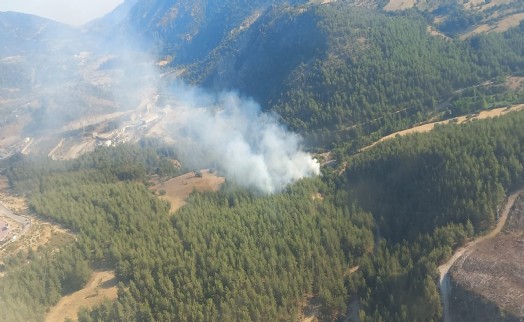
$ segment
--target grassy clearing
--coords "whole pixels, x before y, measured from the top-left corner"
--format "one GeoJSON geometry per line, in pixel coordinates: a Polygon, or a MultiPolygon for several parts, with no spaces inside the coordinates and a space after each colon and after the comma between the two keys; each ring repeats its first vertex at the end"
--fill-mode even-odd
{"type": "Polygon", "coordinates": [[[187,197],[195,190],[202,192],[207,191],[217,191],[224,182],[224,178],[215,175],[207,170],[201,171],[201,176],[197,176],[193,171],[164,182],[154,181],[155,185],[151,188],[157,191],[157,193],[161,194],[161,198],[170,202],[171,206],[171,212],[174,212],[184,205],[185,205],[187,197]]]}
{"type": "Polygon", "coordinates": [[[76,292],[61,298],[57,304],[49,310],[45,320],[47,322],[56,322],[63,321],[67,318],[77,321],[77,314],[81,307],[92,307],[101,304],[105,299],[112,300],[117,299],[117,280],[113,271],[98,271],[93,273],[90,279],[84,288],[76,292]]]}

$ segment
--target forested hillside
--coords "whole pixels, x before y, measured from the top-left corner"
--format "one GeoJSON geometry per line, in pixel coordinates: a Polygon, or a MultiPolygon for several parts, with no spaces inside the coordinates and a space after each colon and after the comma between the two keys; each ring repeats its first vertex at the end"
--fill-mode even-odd
{"type": "MultiPolygon", "coordinates": [[[[128,116],[133,127],[148,129],[144,115],[154,109],[158,118],[195,117],[198,130],[213,136],[209,128],[198,123],[203,114],[165,113],[169,105],[184,102],[167,90],[185,81],[214,92],[237,90],[240,98],[252,97],[288,127],[304,135],[306,148],[316,151],[331,150],[337,168],[323,167],[321,177],[301,179],[275,194],[252,193],[228,179],[219,192],[193,193],[179,211],[169,214],[169,205],[150,189],[152,177],[162,181],[191,170],[179,167],[176,148],[150,138],[138,143],[96,148],[94,152],[69,161],[57,161],[47,157],[18,154],[0,161],[0,169],[8,177],[11,192],[27,198],[32,214],[70,230],[76,241],[58,251],[44,245],[2,258],[0,284],[1,319],[7,321],[41,321],[60,298],[82,288],[95,270],[114,271],[118,282],[118,300],[79,312],[79,321],[296,321],[309,305],[319,321],[346,320],[357,315],[362,322],[440,321],[442,317],[437,268],[458,247],[487,230],[496,222],[498,207],[508,193],[524,184],[524,112],[517,112],[495,119],[437,126],[432,132],[400,137],[358,150],[382,135],[418,123],[524,101],[524,88],[507,86],[507,76],[524,76],[524,23],[505,32],[480,34],[461,40],[458,36],[483,17],[448,2],[426,1],[426,8],[392,12],[380,10],[388,1],[298,1],[271,0],[243,1],[136,0],[126,2],[120,11],[85,28],[86,39],[100,45],[100,52],[82,56],[70,50],[53,65],[44,54],[0,58],[0,92],[10,100],[42,88],[51,93],[42,102],[18,101],[1,122],[8,124],[23,110],[29,121],[25,131],[45,124],[47,129],[59,128],[59,117],[71,122],[81,114],[114,112],[121,107],[140,107],[128,116]],[[144,46],[129,65],[121,50],[130,38],[144,46]],[[118,90],[125,89],[133,98],[117,102],[118,90]],[[433,20],[440,12],[447,15],[438,26],[433,20]],[[161,74],[146,72],[156,62],[161,74]],[[76,68],[86,62],[87,68],[77,72],[76,68]],[[71,78],[63,76],[67,69],[73,71],[71,78]],[[45,66],[34,70],[32,64],[45,66]]],[[[82,127],[82,134],[66,132],[58,146],[70,135],[95,140],[107,138],[82,127]]],[[[218,104],[210,114],[228,112],[218,104]]],[[[41,48],[59,48],[44,40],[41,48]]],[[[8,34],[0,32],[0,38],[12,40],[8,34]]],[[[271,158],[263,162],[279,164],[271,158]]]]}
{"type": "Polygon", "coordinates": [[[115,269],[119,282],[119,300],[80,314],[80,321],[132,320],[287,321],[296,319],[305,300],[313,296],[320,305],[320,319],[331,320],[345,316],[348,302],[357,299],[360,303],[360,321],[437,321],[442,313],[436,283],[438,262],[449,256],[452,249],[489,226],[495,218],[496,207],[508,190],[524,182],[524,156],[522,152],[524,112],[492,120],[440,127],[435,132],[387,141],[349,159],[349,167],[341,178],[329,172],[321,179],[304,180],[289,187],[285,192],[270,196],[255,196],[228,183],[219,193],[194,194],[185,207],[170,218],[167,204],[157,199],[143,183],[150,174],[174,175],[177,171],[166,162],[165,170],[159,172],[162,162],[175,154],[150,142],[139,147],[123,146],[117,149],[102,149],[72,162],[45,161],[25,158],[12,159],[8,165],[8,174],[14,188],[28,193],[32,210],[71,229],[77,236],[77,241],[56,255],[43,248],[36,252],[23,252],[5,260],[6,276],[0,279],[1,299],[7,321],[40,321],[47,306],[55,304],[59,297],[82,287],[93,268],[115,269]]]}
{"type": "MultiPolygon", "coordinates": [[[[23,51],[34,56],[22,60],[0,60],[0,88],[2,96],[24,96],[35,90],[74,81],[75,89],[68,95],[72,98],[91,94],[91,87],[103,99],[122,98],[127,82],[101,83],[89,73],[72,73],[65,78],[55,66],[67,65],[68,71],[77,68],[78,60],[71,58],[81,51],[93,51],[93,59],[102,54],[114,54],[113,59],[104,64],[89,66],[97,72],[110,70],[126,61],[122,51],[142,51],[152,55],[155,62],[161,62],[162,84],[169,88],[173,79],[185,81],[214,91],[235,90],[243,96],[253,97],[264,109],[276,112],[290,128],[303,134],[310,145],[322,149],[343,142],[354,151],[364,144],[367,136],[378,137],[443,114],[459,115],[523,100],[522,89],[509,89],[504,82],[506,76],[524,74],[524,44],[522,24],[505,32],[474,35],[463,40],[454,36],[453,31],[471,28],[486,15],[494,15],[497,10],[519,12],[523,7],[517,2],[480,11],[467,10],[453,1],[418,4],[416,9],[390,12],[380,10],[386,1],[339,1],[322,5],[319,1],[289,1],[271,0],[249,1],[223,1],[218,4],[211,1],[135,1],[125,2],[117,11],[83,28],[81,32],[49,23],[44,33],[37,35],[36,42],[18,41],[26,33],[0,32],[0,38],[5,39],[6,50],[32,45],[23,51]],[[65,56],[52,60],[41,58],[50,49],[65,49],[60,54],[65,56]],[[435,22],[437,17],[445,17],[444,22],[435,22]],[[71,39],[81,39],[81,47],[71,39]]],[[[43,22],[26,17],[15,24],[9,14],[1,14],[7,29],[32,31],[40,28],[43,22]]],[[[39,110],[58,110],[49,105],[75,105],[87,109],[80,101],[71,99],[66,101],[53,98],[39,110]]],[[[125,109],[137,104],[135,100],[117,101],[125,109]]],[[[59,114],[74,117],[82,116],[67,109],[59,114]]],[[[130,55],[134,62],[143,56],[130,55]]]]}
{"type": "Polygon", "coordinates": [[[120,282],[118,301],[91,312],[82,312],[80,321],[105,320],[155,320],[159,321],[294,320],[300,312],[300,307],[308,296],[318,296],[326,316],[334,318],[344,313],[349,293],[346,288],[347,270],[373,250],[373,221],[369,215],[355,209],[334,207],[332,199],[314,196],[325,193],[333,194],[326,185],[318,180],[304,181],[275,196],[256,197],[231,185],[218,194],[194,195],[189,202],[190,207],[185,207],[171,219],[168,214],[168,205],[158,200],[143,184],[144,175],[157,172],[158,165],[150,162],[147,150],[143,153],[131,146],[123,146],[117,149],[102,149],[70,163],[20,159],[12,161],[8,173],[15,190],[30,192],[30,204],[33,211],[70,229],[78,235],[78,241],[55,257],[44,249],[36,253],[22,253],[6,260],[8,275],[0,280],[4,318],[8,321],[40,321],[47,306],[55,304],[59,297],[81,287],[87,279],[92,268],[102,267],[115,269],[120,282]]]}
{"type": "Polygon", "coordinates": [[[469,123],[464,125],[450,125],[439,127],[430,133],[416,134],[387,141],[348,159],[349,165],[344,175],[337,181],[339,197],[346,202],[352,200],[373,214],[378,227],[378,232],[384,240],[377,252],[360,266],[364,285],[360,292],[363,308],[362,321],[438,321],[441,313],[436,282],[438,277],[436,268],[439,262],[450,256],[452,248],[462,244],[469,238],[488,229],[496,219],[499,205],[508,192],[524,185],[524,157],[522,144],[524,140],[524,112],[518,112],[496,119],[469,123]]]}
{"type": "Polygon", "coordinates": [[[326,5],[277,6],[255,15],[244,27],[234,31],[205,58],[197,60],[188,65],[173,63],[176,67],[184,70],[182,77],[190,81],[217,90],[233,88],[260,101],[265,109],[276,111],[290,127],[301,132],[318,145],[325,146],[334,141],[353,140],[377,131],[378,135],[392,132],[446,111],[452,114],[461,114],[522,100],[522,95],[515,97],[504,85],[504,76],[524,71],[524,51],[523,24],[504,33],[481,34],[465,40],[453,39],[431,34],[427,29],[433,19],[415,10],[390,13],[352,6],[343,2],[326,5]]]}

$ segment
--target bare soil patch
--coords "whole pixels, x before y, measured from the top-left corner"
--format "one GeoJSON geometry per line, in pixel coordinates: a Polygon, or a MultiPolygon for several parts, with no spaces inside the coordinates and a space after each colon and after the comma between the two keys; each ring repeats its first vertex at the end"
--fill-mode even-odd
{"type": "Polygon", "coordinates": [[[434,36],[439,37],[446,40],[451,40],[451,38],[442,33],[432,26],[427,26],[427,31],[430,35],[434,36]]]}
{"type": "Polygon", "coordinates": [[[519,77],[511,76],[506,78],[506,86],[513,90],[524,90],[524,77],[519,77]]]}
{"type": "Polygon", "coordinates": [[[516,13],[507,16],[500,20],[494,23],[485,24],[481,24],[476,27],[472,30],[462,35],[460,38],[464,40],[472,36],[480,33],[491,32],[502,32],[506,31],[511,28],[516,27],[520,24],[520,22],[524,20],[524,13],[516,13]]]}
{"type": "Polygon", "coordinates": [[[62,247],[67,245],[73,242],[77,238],[72,233],[60,227],[59,226],[33,219],[33,229],[29,232],[25,243],[22,243],[22,248],[30,248],[35,251],[41,246],[45,246],[49,247],[54,250],[58,250],[62,247]]]}
{"type": "Polygon", "coordinates": [[[111,300],[115,300],[117,297],[117,280],[113,271],[98,271],[93,273],[90,279],[84,288],[74,293],[61,298],[59,302],[52,308],[50,310],[45,319],[46,322],[56,322],[63,321],[67,318],[77,321],[77,314],[81,307],[92,307],[103,303],[106,299],[111,300]]]}
{"type": "Polygon", "coordinates": [[[84,153],[94,150],[96,142],[95,140],[91,139],[84,139],[84,140],[78,143],[79,142],[73,142],[72,146],[68,147],[68,149],[64,151],[62,155],[54,155],[56,159],[69,160],[75,159],[84,153]]]}
{"type": "Polygon", "coordinates": [[[164,182],[158,182],[158,180],[154,181],[155,185],[151,188],[158,192],[165,191],[165,195],[160,196],[161,198],[170,202],[171,206],[171,212],[174,212],[187,203],[185,201],[194,190],[201,192],[208,191],[218,191],[221,185],[225,182],[225,178],[216,175],[207,170],[201,171],[201,176],[197,176],[193,171],[164,182]]]}
{"type": "Polygon", "coordinates": [[[496,6],[503,4],[507,4],[515,1],[517,0],[494,0],[488,1],[484,0],[483,2],[487,3],[481,7],[481,10],[485,10],[490,8],[496,6]]]}
{"type": "Polygon", "coordinates": [[[390,0],[388,4],[384,7],[384,10],[389,11],[402,10],[411,8],[415,5],[415,1],[413,0],[390,0]]]}
{"type": "Polygon", "coordinates": [[[519,25],[522,20],[524,20],[524,13],[517,13],[512,15],[511,15],[503,19],[499,22],[494,30],[496,32],[503,32],[511,28],[516,27],[519,25]]]}

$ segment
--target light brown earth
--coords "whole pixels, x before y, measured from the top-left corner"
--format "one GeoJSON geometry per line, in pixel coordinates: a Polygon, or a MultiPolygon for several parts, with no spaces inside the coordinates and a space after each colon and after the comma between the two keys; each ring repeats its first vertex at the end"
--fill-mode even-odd
{"type": "Polygon", "coordinates": [[[384,7],[384,10],[389,11],[402,10],[411,8],[415,5],[415,1],[413,0],[390,0],[388,4],[384,7]]]}
{"type": "Polygon", "coordinates": [[[524,13],[516,13],[507,16],[493,24],[481,24],[476,27],[472,30],[462,35],[460,38],[464,40],[475,35],[480,33],[491,32],[503,32],[511,28],[516,27],[520,24],[520,22],[524,20],[524,13]]]}
{"type": "Polygon", "coordinates": [[[519,104],[511,106],[510,108],[498,108],[490,110],[480,112],[479,114],[472,117],[466,116],[462,116],[443,121],[434,122],[428,123],[404,130],[393,133],[383,137],[377,141],[370,145],[360,150],[363,151],[370,148],[380,142],[394,138],[398,135],[403,136],[415,133],[421,133],[428,132],[434,129],[435,125],[443,125],[452,122],[459,124],[469,121],[491,118],[503,115],[513,111],[517,111],[524,110],[524,104],[519,104]]]}
{"type": "Polygon", "coordinates": [[[92,274],[91,277],[84,288],[76,292],[61,298],[59,302],[53,307],[50,310],[45,319],[46,322],[63,322],[67,317],[76,321],[77,319],[77,314],[81,307],[93,307],[102,303],[107,299],[110,300],[115,300],[117,297],[117,280],[113,271],[97,271],[92,274]]]}
{"type": "Polygon", "coordinates": [[[517,0],[495,0],[487,1],[485,0],[481,2],[484,2],[485,4],[481,6],[481,10],[485,10],[498,5],[511,3],[512,2],[519,1],[517,0]]]}
{"type": "Polygon", "coordinates": [[[208,191],[218,191],[221,185],[225,182],[225,178],[221,177],[209,172],[209,170],[202,170],[202,177],[197,177],[193,171],[164,182],[158,182],[158,179],[152,188],[158,192],[164,189],[165,193],[161,198],[170,202],[171,206],[171,212],[174,212],[187,203],[185,201],[194,190],[201,192],[208,191]]]}
{"type": "Polygon", "coordinates": [[[451,40],[451,38],[440,32],[435,28],[432,26],[427,26],[427,31],[430,35],[434,36],[439,37],[446,40],[451,40]]]}
{"type": "Polygon", "coordinates": [[[524,90],[524,77],[519,77],[511,76],[506,78],[506,86],[511,89],[514,90],[524,90]]]}

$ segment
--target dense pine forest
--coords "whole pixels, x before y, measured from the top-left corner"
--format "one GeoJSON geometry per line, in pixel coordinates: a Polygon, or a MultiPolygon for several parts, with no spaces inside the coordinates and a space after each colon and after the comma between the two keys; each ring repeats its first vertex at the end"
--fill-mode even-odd
{"type": "MultiPolygon", "coordinates": [[[[288,128],[303,135],[305,149],[314,153],[331,152],[333,167],[323,166],[320,177],[300,179],[278,193],[266,194],[250,191],[228,177],[218,192],[192,192],[186,205],[174,212],[152,187],[152,178],[164,181],[195,169],[180,165],[176,148],[154,138],[102,148],[68,161],[57,161],[47,157],[20,154],[0,160],[0,171],[8,178],[10,191],[27,199],[31,214],[71,231],[73,241],[58,250],[45,245],[5,256],[0,263],[0,319],[7,321],[42,321],[59,299],[84,287],[94,271],[114,270],[118,284],[118,299],[79,311],[78,321],[298,321],[308,306],[317,308],[316,317],[319,321],[345,321],[356,318],[362,322],[441,321],[443,312],[438,286],[438,265],[446,261],[455,249],[491,229],[498,218],[499,207],[508,194],[524,185],[524,110],[491,119],[436,126],[431,132],[398,137],[362,149],[386,134],[418,124],[524,102],[524,89],[506,86],[507,76],[524,76],[524,22],[504,32],[480,34],[462,40],[459,36],[499,6],[477,14],[437,1],[424,1],[430,11],[415,9],[392,12],[380,10],[388,1],[339,1],[322,6],[315,1],[222,1],[129,1],[130,10],[126,19],[135,26],[118,25],[107,42],[122,43],[126,32],[161,47],[162,75],[146,79],[166,85],[154,95],[155,109],[176,102],[168,88],[181,80],[214,92],[235,90],[241,98],[251,97],[288,128]],[[447,14],[436,36],[428,31],[436,15],[447,14]],[[163,15],[166,11],[180,19],[170,21],[163,15]]],[[[32,77],[21,66],[0,61],[0,83],[19,88],[19,97],[37,88],[26,85],[32,77]]],[[[45,124],[52,130],[59,123],[41,122],[45,108],[27,107],[34,119],[25,130],[45,124]]],[[[90,84],[85,91],[104,102],[112,99],[111,89],[90,84]]],[[[56,104],[69,122],[81,106],[65,99],[56,104]]],[[[116,59],[100,65],[110,70],[116,59]]],[[[82,106],[89,116],[91,103],[82,106]]],[[[55,74],[44,71],[53,80],[55,74]]]]}
{"type": "Polygon", "coordinates": [[[181,76],[189,81],[215,89],[235,89],[258,100],[265,109],[277,112],[289,127],[302,133],[312,145],[320,147],[333,147],[334,143],[356,144],[365,136],[371,135],[376,138],[444,113],[451,115],[461,115],[522,100],[522,93],[509,92],[504,85],[505,76],[524,72],[524,23],[503,33],[480,34],[465,40],[429,34],[428,29],[433,17],[416,10],[412,10],[390,13],[351,6],[346,3],[336,3],[328,6],[275,7],[262,13],[249,29],[240,35],[232,34],[206,58],[189,64],[186,72],[181,76]]]}
{"type": "MultiPolygon", "coordinates": [[[[36,321],[42,319],[46,308],[56,303],[60,297],[82,287],[93,269],[107,268],[116,270],[119,286],[119,298],[91,311],[81,311],[80,321],[132,320],[239,321],[295,320],[307,298],[314,297],[321,305],[322,319],[333,320],[344,317],[350,300],[360,301],[360,321],[438,321],[441,315],[441,305],[436,283],[438,263],[450,255],[452,249],[489,227],[495,219],[497,206],[509,190],[524,183],[524,155],[522,151],[524,113],[520,112],[496,119],[439,127],[433,133],[413,135],[384,142],[363,153],[348,157],[349,167],[341,177],[328,172],[321,178],[303,180],[272,196],[256,196],[228,182],[219,193],[194,193],[185,207],[170,216],[168,203],[158,199],[147,187],[147,176],[159,172],[160,166],[175,155],[154,143],[100,149],[75,161],[62,162],[21,157],[9,161],[7,173],[14,188],[27,191],[32,211],[73,230],[78,240],[55,255],[44,247],[35,252],[22,252],[5,260],[6,277],[0,279],[3,313],[7,321],[36,321]]],[[[165,167],[161,175],[175,175],[177,169],[165,167]]]]}

